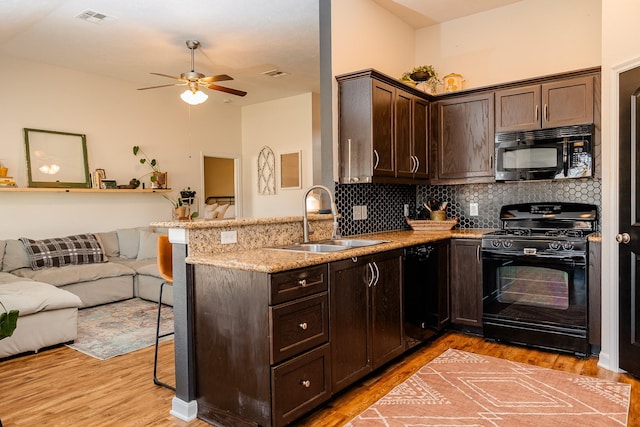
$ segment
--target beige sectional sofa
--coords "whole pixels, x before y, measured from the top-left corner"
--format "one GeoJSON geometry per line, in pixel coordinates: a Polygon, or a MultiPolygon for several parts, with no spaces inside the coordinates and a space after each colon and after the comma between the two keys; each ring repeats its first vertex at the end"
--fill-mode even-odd
{"type": "MultiPolygon", "coordinates": [[[[20,311],[17,328],[13,336],[0,341],[0,358],[31,351],[74,340],[77,335],[77,314],[79,309],[138,297],[157,302],[161,280],[157,267],[156,252],[158,234],[166,234],[166,229],[154,229],[146,227],[123,229],[107,232],[78,235],[93,242],[94,247],[88,256],[73,254],[69,264],[69,248],[64,252],[65,239],[76,236],[45,240],[23,239],[0,240],[0,299],[8,310],[15,309],[20,311]],[[46,248],[40,254],[39,249],[46,248]]],[[[163,292],[163,303],[172,304],[172,290],[170,286],[163,292]]]]}

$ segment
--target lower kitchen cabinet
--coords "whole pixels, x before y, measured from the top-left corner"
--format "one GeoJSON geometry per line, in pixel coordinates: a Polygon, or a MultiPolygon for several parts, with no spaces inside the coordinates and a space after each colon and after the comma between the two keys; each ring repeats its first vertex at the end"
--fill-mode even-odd
{"type": "Polygon", "coordinates": [[[199,417],[215,425],[243,425],[280,426],[288,424],[319,405],[331,396],[328,291],[327,264],[272,274],[196,265],[194,285],[194,327],[196,392],[199,417]]]}
{"type": "Polygon", "coordinates": [[[346,387],[400,354],[404,352],[403,313],[402,290],[403,286],[402,265],[402,249],[329,263],[330,285],[330,296],[332,389],[334,393],[346,387]]]}
{"type": "Polygon", "coordinates": [[[589,342],[592,346],[601,347],[601,262],[602,258],[601,251],[601,242],[597,241],[589,241],[589,258],[588,281],[588,320],[589,342]]]}
{"type": "Polygon", "coordinates": [[[483,295],[482,278],[481,245],[481,239],[451,239],[451,267],[450,278],[451,300],[451,324],[467,327],[480,328],[482,324],[482,299],[483,295]]]}

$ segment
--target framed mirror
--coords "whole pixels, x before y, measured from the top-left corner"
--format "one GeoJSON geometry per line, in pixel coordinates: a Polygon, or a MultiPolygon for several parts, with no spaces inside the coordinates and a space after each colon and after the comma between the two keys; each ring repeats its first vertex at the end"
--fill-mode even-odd
{"type": "Polygon", "coordinates": [[[82,134],[24,128],[27,165],[28,181],[28,187],[79,188],[91,188],[87,156],[86,141],[86,136],[82,134]]]}

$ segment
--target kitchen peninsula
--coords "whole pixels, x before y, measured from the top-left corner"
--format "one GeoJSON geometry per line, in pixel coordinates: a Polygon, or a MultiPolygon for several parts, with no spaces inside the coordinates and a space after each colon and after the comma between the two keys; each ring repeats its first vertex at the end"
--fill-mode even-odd
{"type": "MultiPolygon", "coordinates": [[[[337,392],[406,350],[402,322],[402,248],[428,242],[447,241],[452,237],[479,238],[485,230],[418,232],[403,230],[384,232],[360,237],[385,241],[377,245],[325,253],[308,253],[269,249],[302,241],[302,217],[241,219],[224,221],[165,222],[153,224],[170,228],[169,235],[174,247],[174,301],[176,369],[176,393],[172,413],[181,418],[197,416],[212,423],[240,425],[285,425],[316,407],[337,392]],[[364,341],[348,349],[331,345],[345,326],[351,325],[359,331],[349,331],[348,335],[364,341]],[[335,310],[341,306],[331,298],[340,292],[341,301],[352,296],[347,315],[354,315],[350,319],[335,310]],[[237,243],[221,245],[221,231],[237,233],[237,243]],[[362,318],[359,308],[364,308],[364,322],[374,326],[359,328],[362,318]],[[343,291],[357,288],[349,295],[343,291]]],[[[332,215],[311,215],[312,241],[327,239],[331,236],[332,215]]]]}

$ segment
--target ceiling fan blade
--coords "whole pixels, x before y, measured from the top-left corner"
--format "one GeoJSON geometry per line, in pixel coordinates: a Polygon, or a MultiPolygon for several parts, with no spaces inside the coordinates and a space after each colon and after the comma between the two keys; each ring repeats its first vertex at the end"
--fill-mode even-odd
{"type": "Polygon", "coordinates": [[[233,80],[233,78],[232,77],[225,74],[221,74],[221,75],[210,76],[204,77],[199,79],[200,82],[206,83],[210,83],[220,81],[224,81],[233,80]]]}
{"type": "Polygon", "coordinates": [[[207,88],[224,92],[242,97],[246,95],[248,93],[243,91],[242,91],[213,84],[208,84],[210,85],[206,85],[207,88]]]}
{"type": "Polygon", "coordinates": [[[156,86],[140,88],[136,89],[139,90],[143,90],[159,88],[165,87],[176,86],[182,86],[188,84],[186,83],[176,83],[174,84],[168,84],[156,86]]]}
{"type": "Polygon", "coordinates": [[[185,81],[182,78],[169,75],[161,73],[156,73],[152,72],[149,74],[156,75],[173,79],[178,80],[185,81]]]}

